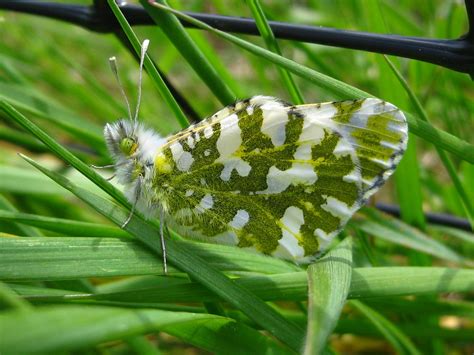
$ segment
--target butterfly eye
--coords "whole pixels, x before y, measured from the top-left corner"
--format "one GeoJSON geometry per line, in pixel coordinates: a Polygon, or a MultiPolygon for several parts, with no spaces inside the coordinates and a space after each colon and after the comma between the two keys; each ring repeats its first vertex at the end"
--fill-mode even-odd
{"type": "Polygon", "coordinates": [[[130,156],[131,155],[135,152],[138,147],[138,145],[135,141],[134,139],[127,137],[128,138],[123,138],[120,143],[120,149],[126,156],[130,156]]]}

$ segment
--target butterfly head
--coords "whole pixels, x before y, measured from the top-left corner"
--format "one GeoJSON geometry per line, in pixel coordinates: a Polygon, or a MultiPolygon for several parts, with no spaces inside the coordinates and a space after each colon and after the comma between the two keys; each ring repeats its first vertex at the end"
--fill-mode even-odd
{"type": "Polygon", "coordinates": [[[105,125],[104,130],[104,135],[108,150],[113,157],[118,161],[130,159],[137,155],[139,148],[139,142],[137,134],[137,129],[132,121],[126,119],[122,119],[114,123],[105,125]]]}

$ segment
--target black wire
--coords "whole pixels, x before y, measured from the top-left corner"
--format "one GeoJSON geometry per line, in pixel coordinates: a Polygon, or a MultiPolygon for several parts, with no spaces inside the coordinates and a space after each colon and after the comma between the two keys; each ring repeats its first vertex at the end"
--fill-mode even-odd
{"type": "MultiPolygon", "coordinates": [[[[467,34],[457,39],[437,39],[392,35],[386,35],[329,28],[270,21],[270,25],[277,38],[306,42],[393,55],[424,61],[474,76],[474,36],[472,28],[474,24],[474,0],[465,0],[470,28],[467,34]]],[[[120,26],[108,7],[102,5],[103,1],[95,1],[95,6],[87,6],[34,1],[30,0],[0,1],[0,8],[41,15],[77,24],[97,32],[113,32],[120,26]]],[[[185,12],[185,13],[218,29],[229,32],[260,35],[253,19],[208,14],[185,12]]],[[[154,23],[143,8],[139,6],[126,4],[120,8],[131,25],[150,25],[154,23]]],[[[192,27],[189,23],[183,22],[184,26],[192,27]]]]}
{"type": "MultiPolygon", "coordinates": [[[[468,220],[447,214],[441,213],[434,213],[428,212],[424,214],[427,222],[438,225],[449,226],[454,228],[471,232],[473,231],[468,220]]],[[[375,207],[380,210],[388,214],[392,215],[396,217],[400,217],[401,215],[400,207],[399,206],[381,203],[377,203],[375,207]]]]}
{"type": "MultiPolygon", "coordinates": [[[[467,34],[455,40],[435,39],[390,35],[386,35],[293,24],[273,21],[268,22],[277,38],[354,49],[399,56],[432,63],[457,71],[468,73],[474,76],[474,0],[465,0],[469,26],[469,30],[467,34]]],[[[120,34],[120,27],[105,1],[95,0],[93,6],[88,6],[24,0],[8,1],[0,1],[0,9],[5,9],[44,16],[76,24],[96,32],[115,32],[125,45],[127,43],[120,34]]],[[[219,15],[184,12],[187,14],[213,27],[224,31],[254,35],[260,35],[253,19],[223,16],[219,15]]],[[[467,220],[446,214],[432,213],[425,213],[426,220],[430,223],[448,226],[467,231],[472,231],[470,224],[467,220]]],[[[131,25],[150,25],[154,23],[142,7],[131,5],[125,5],[120,8],[131,25]]],[[[174,88],[164,75],[162,75],[168,86],[179,103],[193,120],[199,120],[198,116],[182,95],[174,88]]],[[[398,206],[378,203],[375,208],[400,218],[400,210],[398,206]]],[[[194,27],[184,21],[183,26],[194,27]]]]}

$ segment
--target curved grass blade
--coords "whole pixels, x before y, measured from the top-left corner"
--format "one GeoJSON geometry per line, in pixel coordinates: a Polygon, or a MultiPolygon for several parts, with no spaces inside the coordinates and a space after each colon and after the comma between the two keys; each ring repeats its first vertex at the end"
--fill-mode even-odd
{"type": "MultiPolygon", "coordinates": [[[[156,254],[135,241],[113,238],[55,237],[53,238],[0,238],[0,279],[13,281],[58,280],[94,277],[107,277],[133,275],[152,275],[162,268],[161,260],[157,258],[156,254]]],[[[277,259],[249,253],[230,247],[215,245],[208,245],[189,242],[182,242],[193,249],[194,254],[203,259],[207,260],[210,265],[222,271],[242,274],[255,273],[272,274],[298,271],[297,267],[277,259]]],[[[170,275],[181,272],[172,266],[169,271],[170,275]]]]}
{"type": "Polygon", "coordinates": [[[415,228],[408,225],[401,221],[385,215],[373,209],[368,208],[364,208],[363,211],[370,219],[361,220],[356,223],[350,222],[352,226],[378,238],[394,243],[425,253],[435,256],[442,259],[460,263],[464,263],[468,264],[473,262],[473,260],[469,260],[465,257],[459,254],[445,245],[432,238],[415,228]]]}
{"type": "MultiPolygon", "coordinates": [[[[341,98],[349,99],[370,97],[370,94],[333,78],[308,68],[295,62],[264,49],[225,32],[216,29],[204,23],[171,8],[153,2],[153,6],[171,12],[178,17],[194,25],[199,28],[204,29],[213,33],[260,57],[285,68],[296,75],[341,98]]],[[[474,164],[474,146],[444,131],[437,129],[429,124],[408,114],[406,114],[410,131],[422,138],[454,154],[459,158],[474,164]]]]}
{"type": "MultiPolygon", "coordinates": [[[[197,280],[217,295],[237,308],[295,351],[301,346],[303,336],[302,331],[294,324],[288,321],[284,317],[245,288],[231,280],[216,270],[196,255],[193,250],[171,238],[167,239],[167,252],[170,262],[180,269],[188,273],[190,277],[197,280]]],[[[53,180],[74,194],[117,225],[122,225],[127,218],[128,212],[90,192],[73,184],[64,177],[41,166],[23,155],[24,159],[53,180]]],[[[135,215],[124,229],[161,256],[162,252],[159,240],[159,228],[135,215]]]]}
{"type": "MultiPolygon", "coordinates": [[[[194,255],[194,252],[170,238],[167,242],[168,255],[171,262],[220,296],[225,300],[242,310],[249,318],[253,319],[277,338],[294,349],[299,349],[303,337],[302,330],[286,320],[278,313],[248,291],[235,283],[194,255]]],[[[55,153],[78,170],[103,190],[124,206],[130,206],[123,194],[85,164],[55,141],[6,102],[0,100],[0,108],[12,118],[38,138],[55,153]]],[[[44,168],[29,160],[35,167],[47,175],[59,184],[76,195],[110,220],[118,225],[122,225],[127,217],[128,213],[112,203],[76,186],[65,178],[44,168]]],[[[125,229],[161,256],[161,247],[159,243],[159,228],[151,223],[145,221],[136,215],[125,229]]]]}
{"type": "MultiPolygon", "coordinates": [[[[260,34],[269,50],[281,56],[281,51],[277,41],[267,21],[266,17],[259,0],[246,0],[247,3],[251,11],[260,34]]],[[[277,65],[277,69],[282,81],[290,96],[293,104],[303,104],[304,100],[302,95],[290,73],[282,66],[277,65]]]]}
{"type": "MultiPolygon", "coordinates": [[[[434,146],[445,168],[448,173],[459,196],[462,202],[467,215],[471,224],[471,227],[474,228],[474,208],[471,201],[466,192],[451,161],[446,152],[434,144],[434,146]]],[[[426,122],[429,122],[428,117],[423,107],[414,92],[412,91],[407,82],[399,71],[386,55],[383,56],[385,60],[405,90],[412,103],[412,105],[415,109],[419,118],[426,122]]]]}
{"type": "Polygon", "coordinates": [[[100,188],[112,197],[122,205],[129,207],[130,205],[124,195],[117,189],[98,174],[69,151],[63,147],[53,139],[45,132],[29,120],[6,101],[0,99],[0,108],[7,116],[11,120],[17,123],[45,144],[49,148],[51,152],[55,154],[66,162],[70,164],[100,188]]]}
{"type": "Polygon", "coordinates": [[[0,342],[0,350],[2,354],[39,352],[44,353],[54,353],[77,350],[105,342],[136,335],[162,331],[175,336],[189,343],[208,351],[234,354],[240,351],[247,353],[265,353],[270,350],[279,353],[288,353],[268,338],[247,326],[228,318],[206,314],[198,314],[145,309],[130,309],[94,306],[61,306],[57,305],[53,307],[42,307],[30,312],[6,312],[0,315],[0,332],[2,336],[0,342]]]}
{"type": "Polygon", "coordinates": [[[396,186],[396,193],[398,198],[402,220],[409,224],[424,230],[426,226],[426,220],[423,211],[423,204],[422,187],[420,177],[420,171],[417,153],[417,139],[413,134],[409,133],[407,148],[394,174],[396,186]]]}
{"type": "Polygon", "coordinates": [[[102,136],[100,127],[95,124],[85,121],[74,113],[57,103],[51,98],[46,98],[42,95],[28,87],[7,83],[0,82],[0,99],[10,102],[13,105],[20,107],[24,110],[52,123],[63,130],[87,143],[96,149],[101,153],[105,153],[105,146],[102,136]]]}
{"type": "MultiPolygon", "coordinates": [[[[159,10],[151,6],[147,0],[140,0],[140,2],[154,21],[162,30],[172,43],[207,86],[223,105],[227,105],[232,103],[236,100],[236,96],[222,79],[214,68],[193,41],[182,25],[174,15],[168,12],[159,10]]],[[[167,6],[166,0],[159,0],[160,3],[167,6]]],[[[112,2],[109,0],[109,4],[112,2]]]]}
{"type": "Polygon", "coordinates": [[[411,341],[394,323],[390,321],[378,312],[372,309],[363,303],[357,300],[353,300],[349,303],[366,316],[377,328],[392,345],[398,354],[404,354],[421,355],[421,353],[414,345],[411,341]]]}
{"type": "MultiPolygon", "coordinates": [[[[398,323],[398,327],[403,330],[404,334],[415,340],[415,339],[425,343],[430,340],[437,339],[453,342],[463,342],[472,343],[472,339],[474,339],[474,332],[470,329],[449,329],[430,324],[424,321],[415,322],[412,321],[408,322],[402,322],[398,323]]],[[[339,334],[348,333],[361,336],[375,338],[379,338],[381,333],[373,323],[364,319],[356,318],[358,319],[341,319],[335,331],[339,334]]]]}
{"type": "MultiPolygon", "coordinates": [[[[31,311],[34,308],[30,304],[2,282],[0,282],[0,311],[4,311],[8,309],[11,310],[16,310],[20,312],[31,311]]],[[[0,342],[1,344],[1,337],[0,342]]]]}
{"type": "MultiPolygon", "coordinates": [[[[450,292],[472,292],[474,288],[474,270],[436,267],[376,267],[372,268],[353,268],[349,297],[351,299],[357,299],[414,295],[426,295],[450,292]]],[[[122,292],[106,292],[99,294],[86,294],[68,291],[67,297],[54,297],[43,294],[39,297],[29,294],[32,299],[52,301],[79,300],[93,300],[152,303],[203,302],[221,301],[220,297],[199,284],[181,279],[179,283],[172,283],[167,277],[165,283],[160,282],[161,278],[154,287],[152,283],[139,288],[139,292],[135,289],[122,292]]],[[[249,277],[235,279],[235,283],[247,289],[265,301],[306,301],[308,295],[307,272],[295,272],[291,273],[249,277]]],[[[27,275],[21,275],[18,280],[28,280],[27,275]]]]}
{"type": "MultiPolygon", "coordinates": [[[[35,228],[27,226],[17,223],[12,222],[7,224],[11,225],[14,229],[13,228],[13,232],[17,234],[26,236],[31,237],[42,237],[42,233],[35,228]]],[[[3,195],[0,195],[0,213],[14,213],[12,214],[19,213],[15,206],[10,203],[3,195]]]]}
{"type": "Polygon", "coordinates": [[[308,323],[306,341],[304,350],[304,354],[321,354],[329,337],[336,326],[343,306],[349,292],[352,269],[352,238],[346,238],[333,249],[328,252],[324,257],[308,268],[308,323]]]}
{"type": "MultiPolygon", "coordinates": [[[[188,126],[189,122],[178,104],[174,98],[155,67],[148,54],[145,54],[144,65],[147,71],[158,90],[161,96],[176,117],[179,124],[184,128],[188,126]]],[[[108,3],[111,9],[138,56],[141,54],[141,45],[138,39],[114,0],[107,0],[108,3]]]]}
{"type": "Polygon", "coordinates": [[[0,220],[9,221],[36,227],[47,230],[71,236],[98,237],[121,238],[125,238],[129,237],[128,233],[119,228],[112,226],[101,224],[85,222],[67,219],[42,216],[17,212],[0,211],[0,220]]]}

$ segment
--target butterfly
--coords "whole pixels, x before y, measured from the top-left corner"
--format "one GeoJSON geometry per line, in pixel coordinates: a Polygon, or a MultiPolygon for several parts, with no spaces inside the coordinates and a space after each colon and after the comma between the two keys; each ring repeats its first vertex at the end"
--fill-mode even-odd
{"type": "Polygon", "coordinates": [[[210,242],[232,245],[300,263],[307,263],[314,259],[344,227],[348,220],[384,183],[394,171],[407,146],[408,132],[405,116],[396,106],[377,98],[371,98],[301,105],[293,105],[277,98],[266,96],[255,96],[228,106],[202,121],[166,138],[162,137],[136,119],[123,119],[105,126],[104,134],[108,149],[115,162],[116,175],[131,203],[148,218],[158,218],[183,236],[210,242]]]}

